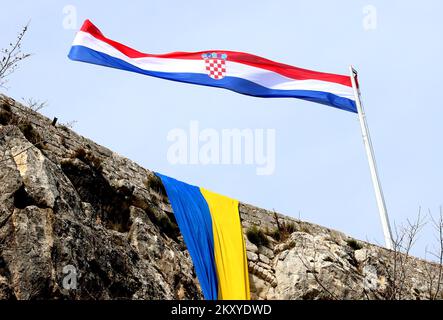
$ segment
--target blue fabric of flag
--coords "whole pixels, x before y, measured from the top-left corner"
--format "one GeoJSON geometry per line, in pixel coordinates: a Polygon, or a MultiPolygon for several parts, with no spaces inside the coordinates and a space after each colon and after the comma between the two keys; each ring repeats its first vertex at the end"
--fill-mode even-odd
{"type": "Polygon", "coordinates": [[[201,286],[205,299],[210,300],[217,300],[218,296],[218,285],[214,252],[214,245],[212,223],[211,216],[208,205],[199,188],[185,183],[158,173],[155,173],[162,181],[165,188],[177,222],[185,242],[194,264],[195,270],[201,286]]]}

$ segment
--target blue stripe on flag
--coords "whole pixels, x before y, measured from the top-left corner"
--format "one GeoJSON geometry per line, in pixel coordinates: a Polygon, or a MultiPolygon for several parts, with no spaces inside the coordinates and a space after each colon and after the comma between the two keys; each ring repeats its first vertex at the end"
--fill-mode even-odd
{"type": "Polygon", "coordinates": [[[139,68],[125,61],[83,46],[72,46],[68,56],[70,59],[124,70],[174,81],[189,83],[207,86],[224,88],[232,91],[251,96],[262,97],[284,98],[291,97],[310,101],[338,108],[344,110],[357,113],[356,105],[354,101],[328,92],[305,90],[284,90],[270,89],[255,83],[251,81],[236,77],[225,77],[218,80],[210,78],[208,75],[197,73],[174,73],[150,71],[139,68]]]}

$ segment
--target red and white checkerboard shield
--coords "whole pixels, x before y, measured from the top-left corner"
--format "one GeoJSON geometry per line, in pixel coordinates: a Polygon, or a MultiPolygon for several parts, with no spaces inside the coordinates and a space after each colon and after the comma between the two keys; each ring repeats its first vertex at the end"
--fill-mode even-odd
{"type": "Polygon", "coordinates": [[[205,61],[205,67],[208,74],[212,79],[219,80],[223,78],[225,76],[226,72],[226,56],[224,53],[223,55],[219,54],[207,54],[202,56],[205,61]]]}

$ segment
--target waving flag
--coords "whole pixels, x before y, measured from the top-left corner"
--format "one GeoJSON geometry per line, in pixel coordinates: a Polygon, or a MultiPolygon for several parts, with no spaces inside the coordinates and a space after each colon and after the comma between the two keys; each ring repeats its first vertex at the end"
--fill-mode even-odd
{"type": "Polygon", "coordinates": [[[238,201],[212,192],[202,188],[196,187],[163,175],[156,173],[161,179],[165,188],[177,222],[191,257],[205,298],[211,300],[219,299],[224,300],[250,300],[250,295],[248,268],[246,252],[238,206],[238,201]]]}
{"type": "Polygon", "coordinates": [[[70,59],[134,72],[170,80],[201,85],[223,88],[247,95],[259,97],[276,98],[289,97],[307,100],[331,106],[353,112],[357,112],[351,80],[349,76],[318,72],[299,68],[269,60],[252,54],[223,50],[211,50],[196,52],[177,52],[162,54],[149,54],[140,52],[104,36],[90,21],[86,20],[74,40],[69,55],[70,59]]]}

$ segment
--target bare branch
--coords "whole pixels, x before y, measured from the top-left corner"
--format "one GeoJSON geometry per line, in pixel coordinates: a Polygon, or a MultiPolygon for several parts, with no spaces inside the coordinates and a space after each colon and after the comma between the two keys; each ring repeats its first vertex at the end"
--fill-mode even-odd
{"type": "Polygon", "coordinates": [[[38,112],[39,111],[47,106],[47,101],[40,101],[36,99],[32,98],[22,98],[22,99],[27,107],[34,112],[38,112]]]}
{"type": "Polygon", "coordinates": [[[69,121],[65,123],[60,123],[60,125],[65,127],[69,129],[71,129],[79,122],[76,120],[73,120],[69,121]]]}
{"type": "Polygon", "coordinates": [[[433,276],[433,280],[435,278],[436,287],[434,292],[432,283],[430,284],[430,288],[429,290],[430,294],[429,298],[432,300],[437,299],[439,295],[442,288],[443,272],[443,211],[441,206],[440,209],[439,214],[436,220],[433,215],[429,212],[434,229],[437,235],[437,242],[438,246],[435,253],[434,251],[429,253],[436,258],[438,262],[437,274],[433,276]]]}
{"type": "Polygon", "coordinates": [[[421,208],[419,208],[419,212],[417,218],[414,220],[407,220],[406,225],[401,225],[398,227],[394,223],[395,237],[393,245],[391,266],[387,266],[385,270],[389,277],[390,278],[391,286],[390,290],[387,295],[386,298],[390,300],[398,300],[402,299],[405,289],[405,285],[410,275],[411,270],[409,265],[410,253],[417,239],[418,235],[426,223],[425,219],[421,213],[421,208]]]}
{"type": "Polygon", "coordinates": [[[0,87],[5,87],[5,85],[8,81],[8,77],[18,68],[20,62],[25,59],[31,56],[31,54],[23,53],[21,47],[23,38],[27,31],[30,24],[26,24],[18,35],[15,42],[11,42],[7,48],[0,49],[0,87]]]}

